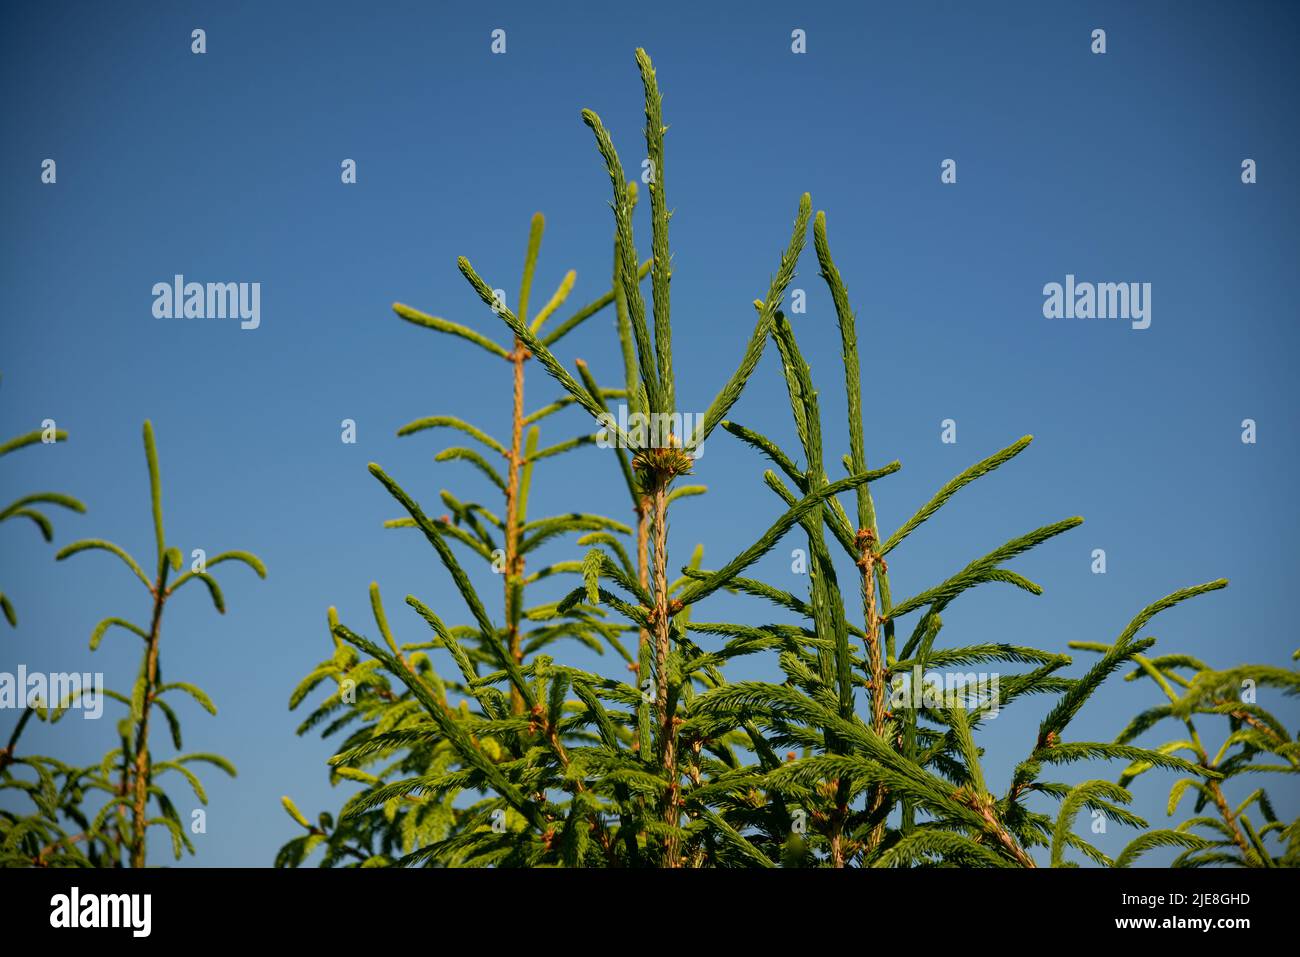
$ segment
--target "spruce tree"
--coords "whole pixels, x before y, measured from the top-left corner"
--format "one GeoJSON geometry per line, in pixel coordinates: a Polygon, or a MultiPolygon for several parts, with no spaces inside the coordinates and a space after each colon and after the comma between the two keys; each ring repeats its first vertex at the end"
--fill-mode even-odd
{"type": "Polygon", "coordinates": [[[161,479],[152,424],[144,422],[143,438],[150,490],[155,556],[151,575],[123,547],[104,539],[83,539],[67,545],[56,554],[60,561],[82,552],[101,551],[115,556],[149,593],[148,626],[115,616],[104,618],[92,630],[89,649],[96,650],[110,629],[135,634],[143,643],[138,671],[130,695],[104,689],[104,695],[128,711],[116,724],[116,745],[96,765],[76,766],[50,756],[17,753],[18,739],[32,715],[55,722],[77,702],[69,700],[24,710],[0,760],[0,789],[23,791],[35,807],[30,815],[0,810],[0,863],[4,866],[146,866],[149,830],[162,827],[170,834],[174,858],[196,851],[178,807],[163,786],[168,773],[183,778],[201,804],[207,805],[207,794],[192,765],[209,764],[234,777],[235,766],[218,754],[195,752],[158,760],[154,727],[161,715],[177,753],[183,750],[181,722],[171,702],[186,696],[215,716],[217,708],[205,691],[191,682],[164,680],[161,659],[163,612],[177,591],[193,581],[202,582],[218,613],[226,611],[223,591],[209,569],[224,562],[243,563],[264,579],[266,572],[261,560],[248,551],[224,551],[181,573],[183,558],[179,549],[165,545],[161,479]],[[17,768],[27,769],[36,778],[14,774],[17,768]]]}
{"type": "MultiPolygon", "coordinates": [[[[1260,688],[1275,688],[1288,698],[1300,695],[1300,674],[1287,668],[1254,664],[1217,671],[1191,655],[1177,653],[1152,657],[1138,654],[1131,657],[1136,667],[1124,677],[1128,681],[1150,680],[1168,700],[1136,715],[1114,742],[1123,746],[1168,720],[1179,722],[1185,734],[1156,748],[1160,754],[1186,753],[1197,765],[1199,773],[1178,778],[1168,792],[1167,815],[1173,817],[1188,799],[1193,812],[1175,828],[1150,830],[1137,838],[1115,859],[1115,866],[1130,866],[1144,851],[1161,846],[1181,849],[1171,867],[1201,867],[1218,864],[1251,867],[1300,867],[1300,816],[1288,821],[1279,817],[1265,787],[1256,787],[1234,807],[1224,792],[1226,782],[1244,775],[1300,774],[1300,746],[1277,717],[1255,701],[1260,688]],[[1194,719],[1199,715],[1226,723],[1226,733],[1213,757],[1194,719]],[[1280,846],[1269,848],[1270,839],[1280,846]]],[[[1124,771],[1117,784],[1122,788],[1155,765],[1139,758],[1124,771]]],[[[1070,646],[1108,656],[1112,646],[1077,641],[1070,646]]],[[[1300,649],[1292,657],[1300,659],[1300,649]]]]}
{"type": "MultiPolygon", "coordinates": [[[[286,807],[305,832],[282,850],[276,862],[296,866],[323,843],[325,865],[772,867],[1069,865],[1072,853],[1100,865],[1127,865],[1152,846],[1175,844],[1197,854],[1210,848],[1185,832],[1153,831],[1131,810],[1127,780],[1148,768],[1177,773],[1209,801],[1249,758],[1132,745],[1130,733],[1110,742],[1066,740],[1072,721],[1106,679],[1130,664],[1168,679],[1177,662],[1148,663],[1142,629],[1160,611],[1227,585],[1221,579],[1179,590],[1142,609],[1081,678],[1066,678],[1069,655],[1014,644],[941,642],[944,612],[972,588],[1005,583],[1034,596],[1043,591],[1008,563],[1082,523],[1072,516],[1031,529],[959,565],[942,582],[900,599],[890,590],[889,561],[907,561],[907,539],[967,486],[1019,457],[1033,439],[1026,435],[961,471],[895,531],[880,531],[875,487],[888,488],[900,464],[868,465],[856,315],[829,246],[825,216],[803,195],[789,240],[738,360],[697,427],[664,436],[624,429],[610,418],[607,399],[620,394],[634,410],[679,423],[672,353],[671,266],[661,94],[650,58],[637,50],[645,103],[651,229],[650,300],[644,297],[631,217],[636,197],[601,118],[584,110],[613,189],[614,289],[626,381],[619,393],[602,389],[584,363],[572,374],[526,310],[536,238],[531,238],[519,308],[511,310],[464,257],[458,268],[513,340],[510,350],[470,329],[397,307],[403,317],[473,342],[513,365],[515,425],[510,448],[457,419],[436,416],[405,428],[456,427],[504,458],[511,475],[504,479],[474,450],[452,449],[442,455],[475,464],[506,497],[505,519],[443,493],[449,515],[434,520],[379,464],[369,470],[406,513],[392,524],[419,529],[454,582],[473,623],[452,628],[414,595],[406,600],[433,633],[428,642],[398,646],[372,586],[377,641],[329,617],[335,652],[294,692],[292,706],[328,677],[339,685],[301,729],[337,714],[327,733],[361,721],[331,761],[335,775],[363,783],[341,812],[311,825],[286,798],[286,807]],[[583,408],[613,440],[637,521],[635,568],[619,538],[627,526],[592,525],[585,559],[550,567],[581,575],[581,583],[542,611],[541,620],[638,636],[637,683],[558,662],[520,632],[523,583],[519,560],[540,537],[575,530],[582,514],[527,524],[517,483],[522,367],[533,358],[565,392],[558,404],[583,408]],[[777,500],[776,516],[752,544],[716,569],[703,569],[699,548],[677,576],[670,573],[667,530],[674,501],[702,489],[680,483],[697,468],[693,452],[720,427],[770,463],[761,479],[777,500]],[[850,448],[828,467],[824,416],[811,370],[781,306],[804,249],[810,219],[816,260],[836,306],[850,448]],[[997,787],[985,773],[977,737],[988,718],[1031,694],[1055,699],[1008,780],[997,787]],[[795,452],[728,416],[772,340],[799,442],[795,452]],[[915,698],[905,676],[988,662],[1024,667],[1002,678],[995,701],[967,686],[936,701],[915,698]],[[504,625],[498,625],[450,546],[455,542],[487,560],[495,549],[489,526],[522,543],[505,553],[504,625]],[[809,591],[801,596],[745,573],[797,527],[808,545],[809,591]],[[694,620],[696,606],[722,589],[764,603],[784,620],[761,626],[694,620]],[[1144,832],[1114,862],[1073,830],[1083,808],[1144,832]],[[1096,759],[1129,763],[1120,780],[1056,781],[1055,768],[1096,759]],[[729,663],[759,655],[782,675],[778,681],[728,680],[729,663]],[[444,680],[424,651],[447,651],[460,677],[444,680]]],[[[1225,707],[1244,755],[1266,750],[1294,762],[1294,748],[1281,725],[1220,696],[1227,682],[1207,679],[1170,706],[1170,714],[1225,707]]],[[[1222,822],[1242,864],[1292,862],[1260,849],[1268,834],[1295,843],[1295,830],[1276,822],[1261,791],[1222,822]],[[1256,803],[1268,824],[1257,829],[1242,812],[1256,803]]],[[[1246,669],[1260,680],[1295,689],[1292,671],[1246,669]]],[[[553,447],[558,453],[585,443],[581,437],[553,447]]]]}

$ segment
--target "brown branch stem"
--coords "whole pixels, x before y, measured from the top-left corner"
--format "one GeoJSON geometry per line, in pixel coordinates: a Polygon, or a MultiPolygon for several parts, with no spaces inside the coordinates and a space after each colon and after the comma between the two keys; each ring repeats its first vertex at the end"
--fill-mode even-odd
{"type": "MultiPolygon", "coordinates": [[[[522,460],[521,451],[524,411],[524,363],[530,354],[521,341],[516,337],[514,349],[508,356],[513,368],[513,399],[510,452],[508,458],[508,479],[506,493],[504,583],[508,651],[517,664],[523,659],[516,594],[517,583],[522,580],[524,561],[519,552],[519,489],[522,460]]],[[[511,687],[512,712],[521,715],[525,709],[523,699],[517,688],[511,687]]]]}
{"type": "Polygon", "coordinates": [[[157,676],[162,613],[169,593],[166,588],[169,564],[165,558],[161,563],[158,577],[154,590],[154,600],[150,629],[145,651],[144,674],[145,684],[134,752],[131,866],[139,869],[145,866],[147,837],[146,811],[149,782],[151,775],[148,745],[151,712],[157,676]]]}
{"type": "MultiPolygon", "coordinates": [[[[875,552],[876,536],[870,528],[858,530],[857,542],[862,552],[857,564],[861,571],[861,586],[865,615],[865,633],[864,642],[870,676],[871,694],[871,728],[878,735],[884,735],[886,716],[886,686],[884,660],[881,638],[881,616],[879,612],[876,584],[876,568],[884,562],[875,552]]],[[[872,789],[869,807],[871,815],[877,813],[886,800],[887,792],[883,785],[876,785],[872,789]]],[[[873,827],[865,845],[868,853],[878,847],[883,837],[884,822],[880,821],[873,827]]]]}
{"type": "MultiPolygon", "coordinates": [[[[667,667],[673,613],[668,595],[667,512],[668,485],[671,479],[667,476],[654,474],[650,497],[654,517],[652,525],[654,562],[653,569],[655,606],[653,616],[655,648],[656,714],[659,724],[661,761],[669,786],[665,801],[665,823],[674,828],[678,825],[680,785],[677,775],[676,758],[676,722],[669,709],[669,693],[667,667]]],[[[679,866],[680,849],[675,834],[666,837],[664,864],[671,869],[679,866]]]]}

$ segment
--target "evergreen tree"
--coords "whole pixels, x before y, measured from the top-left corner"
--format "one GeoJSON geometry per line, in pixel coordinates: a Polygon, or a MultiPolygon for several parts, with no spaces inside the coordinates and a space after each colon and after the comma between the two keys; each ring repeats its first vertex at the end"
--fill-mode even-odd
{"type": "Polygon", "coordinates": [[[168,773],[183,777],[201,804],[207,804],[206,791],[191,765],[208,763],[234,777],[236,768],[225,758],[211,753],[182,754],[158,761],[150,730],[159,714],[166,722],[175,750],[183,751],[181,723],[170,701],[186,695],[214,716],[217,709],[208,695],[194,683],[164,680],[161,665],[162,620],[166,605],[178,590],[193,581],[202,582],[219,614],[225,611],[224,595],[210,568],[224,562],[244,563],[264,579],[266,572],[259,558],[246,551],[224,551],[172,579],[182,566],[182,552],[165,544],[159,465],[151,422],[144,422],[143,437],[149,478],[156,556],[152,578],[124,548],[103,539],[85,539],[67,545],[56,554],[59,561],[84,551],[104,551],[117,557],[145,587],[150,597],[149,624],[146,628],[120,617],[106,617],[91,630],[90,649],[95,651],[110,628],[130,632],[143,640],[139,669],[130,696],[104,688],[104,696],[128,709],[116,726],[117,745],[95,765],[80,767],[49,756],[17,754],[18,739],[32,715],[55,722],[77,701],[69,700],[26,708],[0,757],[0,789],[23,791],[36,809],[29,815],[0,810],[0,866],[146,866],[148,829],[162,827],[169,832],[175,857],[195,850],[177,806],[159,781],[168,773]],[[36,779],[14,774],[19,767],[28,770],[36,779]]]}
{"type": "MultiPolygon", "coordinates": [[[[1300,816],[1288,822],[1279,818],[1264,787],[1257,787],[1233,808],[1223,790],[1228,781],[1243,775],[1300,774],[1300,747],[1280,720],[1256,702],[1258,689],[1271,686],[1290,698],[1300,694],[1300,673],[1268,665],[1245,665],[1217,671],[1190,655],[1175,654],[1152,657],[1133,655],[1136,667],[1125,678],[1130,681],[1150,679],[1168,700],[1137,715],[1114,741],[1123,746],[1168,719],[1181,722],[1186,735],[1157,747],[1159,754],[1187,753],[1196,762],[1198,773],[1177,779],[1169,791],[1167,813],[1172,818],[1193,795],[1193,815],[1173,829],[1151,830],[1137,838],[1116,859],[1115,866],[1129,866],[1143,851],[1162,846],[1180,848],[1172,867],[1200,867],[1217,864],[1254,867],[1300,867],[1300,816]],[[1212,758],[1193,719],[1197,714],[1225,720],[1228,733],[1212,758]],[[1274,852],[1267,847],[1270,836],[1282,846],[1274,852]],[[1247,812],[1258,813],[1264,823],[1253,821],[1247,812]]],[[[1154,766],[1148,760],[1137,760],[1118,779],[1121,788],[1154,766]]],[[[1111,646],[1078,641],[1070,646],[1109,655],[1111,646]]]]}
{"type": "MultiPolygon", "coordinates": [[[[871,469],[866,454],[856,316],[829,247],[824,213],[813,224],[815,254],[838,316],[850,442],[840,479],[827,470],[823,415],[812,374],[780,306],[804,248],[812,207],[806,194],[740,360],[696,428],[658,437],[612,423],[604,391],[581,362],[576,378],[553,351],[558,335],[541,336],[526,307],[539,226],[531,239],[518,311],[511,311],[464,257],[459,270],[514,339],[511,351],[469,329],[397,307],[403,317],[474,342],[514,365],[516,424],[511,449],[458,420],[440,416],[405,427],[457,427],[507,460],[507,480],[468,448],[441,453],[474,463],[506,497],[505,520],[442,493],[450,515],[435,520],[378,464],[369,469],[407,514],[392,524],[417,528],[437,553],[470,613],[472,624],[451,628],[414,595],[406,600],[433,632],[427,644],[397,646],[372,586],[379,643],[329,617],[336,652],[295,691],[291,706],[328,677],[340,686],[302,728],[341,711],[327,732],[361,721],[331,761],[335,774],[364,784],[335,821],[328,813],[313,826],[286,800],[286,807],[306,832],[281,850],[277,863],[295,865],[324,843],[324,864],[731,867],[814,866],[1036,866],[1036,849],[1059,866],[1071,850],[1098,864],[1128,864],[1149,847],[1172,843],[1203,852],[1197,838],[1147,831],[1113,862],[1072,830],[1080,809],[1144,831],[1148,824],[1128,810],[1127,780],[1145,768],[1175,771],[1210,797],[1246,761],[1134,746],[1126,735],[1113,742],[1065,740],[1070,724],[1106,679],[1129,663],[1166,675],[1172,665],[1143,665],[1152,641],[1137,634],[1160,611],[1228,584],[1222,579],[1180,590],[1143,609],[1079,679],[1063,677],[1070,656],[1007,643],[949,644],[940,641],[945,609],[973,588],[1000,582],[1037,596],[1043,590],[1007,563],[1082,523],[1076,516],[1032,529],[957,568],[942,582],[897,601],[892,594],[887,559],[964,487],[1006,464],[1030,446],[1028,435],[974,464],[940,488],[916,514],[887,536],[878,527],[873,486],[900,470],[898,461],[871,469]],[[520,631],[523,575],[519,560],[541,536],[574,530],[582,514],[526,524],[516,485],[522,366],[534,358],[568,395],[613,437],[638,520],[636,569],[610,524],[592,525],[585,559],[550,568],[581,574],[581,584],[542,611],[541,620],[615,636],[639,633],[638,685],[555,661],[520,631]],[[670,576],[667,531],[673,502],[699,488],[677,484],[696,467],[692,452],[720,427],[772,463],[762,480],[780,501],[780,516],[748,547],[714,571],[701,568],[699,548],[677,578],[670,576]],[[1030,694],[1056,698],[1008,782],[996,790],[983,771],[977,736],[988,717],[1030,694]],[[771,339],[777,351],[799,443],[796,453],[728,417],[771,339]],[[455,541],[487,560],[495,548],[488,525],[522,542],[505,555],[504,627],[497,624],[449,544],[455,541]],[[917,697],[904,676],[986,662],[1026,666],[1001,678],[996,700],[966,686],[935,700],[917,697]],[[804,597],[744,574],[797,526],[807,542],[810,588],[804,597]],[[786,620],[759,627],[693,620],[695,606],[723,588],[774,606],[786,620]],[[1048,769],[1096,758],[1130,763],[1120,782],[1045,780],[1048,769]],[[728,681],[731,661],[754,654],[774,661],[782,681],[728,681]],[[423,651],[449,651],[460,678],[443,680],[423,651]],[[853,568],[859,597],[848,603],[837,561],[853,568]],[[1037,807],[1059,801],[1054,816],[1037,807]]],[[[649,56],[637,51],[645,101],[651,227],[650,302],[643,297],[631,216],[636,196],[600,117],[583,111],[610,178],[615,229],[614,289],[629,406],[678,423],[672,351],[671,271],[661,95],[649,56]]],[[[1275,826],[1262,792],[1235,811],[1242,863],[1286,863],[1255,846],[1270,833],[1294,843],[1294,827],[1275,826]],[[1257,833],[1240,812],[1257,802],[1268,824],[1257,833]]],[[[1295,758],[1284,729],[1241,708],[1233,744],[1295,758]]],[[[1197,684],[1196,704],[1176,703],[1174,709],[1230,707],[1197,684]]],[[[1294,673],[1263,669],[1259,679],[1294,687],[1294,673]]],[[[581,437],[551,448],[561,452],[585,442],[581,437]]]]}

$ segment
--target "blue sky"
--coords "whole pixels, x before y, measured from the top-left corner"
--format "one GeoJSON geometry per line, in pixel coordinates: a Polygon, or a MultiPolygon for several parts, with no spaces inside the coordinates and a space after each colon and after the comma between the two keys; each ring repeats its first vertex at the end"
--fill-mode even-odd
{"type": "MultiPolygon", "coordinates": [[[[1269,4],[835,4],[535,5],[194,3],[9,5],[0,66],[9,95],[0,122],[0,245],[6,306],[0,355],[0,436],[56,421],[72,440],[5,457],[0,499],[47,487],[83,497],[88,515],[56,515],[56,546],[83,537],[109,537],[144,559],[152,546],[140,422],[150,417],[159,437],[169,541],[184,550],[250,548],[268,563],[267,582],[234,565],[219,569],[230,611],[219,617],[197,590],[169,606],[163,648],[167,676],[199,682],[221,707],[217,719],[182,705],[190,750],[218,750],[239,764],[238,780],[207,774],[211,803],[197,864],[266,864],[295,827],[277,805],[286,792],[310,815],[343,801],[326,781],[327,743],[294,737],[288,692],[329,650],[324,609],[371,633],[366,588],[378,580],[400,640],[425,640],[424,626],[401,602],[411,592],[456,622],[467,616],[432,551],[412,535],[380,528],[397,508],[364,468],[374,460],[428,505],[444,487],[466,497],[490,492],[465,464],[432,462],[444,436],[395,437],[399,425],[432,413],[460,415],[499,435],[507,432],[509,368],[468,345],[398,321],[393,300],[507,338],[455,269],[460,254],[514,300],[531,213],[548,216],[534,302],[576,268],[575,305],[608,288],[612,229],[607,178],[579,110],[599,112],[630,170],[640,165],[643,112],[633,49],[650,51],[665,95],[678,404],[702,412],[738,360],[804,190],[827,212],[831,245],[859,316],[868,461],[904,465],[875,488],[882,526],[892,531],[957,471],[1029,432],[1037,438],[1025,455],[964,492],[890,557],[895,595],[912,595],[1021,532],[1078,513],[1087,522],[1013,565],[1047,589],[1041,598],[992,585],[965,596],[945,615],[945,642],[1014,641],[1062,652],[1070,640],[1112,640],[1142,606],[1179,587],[1227,576],[1232,586],[1155,619],[1156,647],[1220,663],[1286,663],[1297,643],[1290,606],[1297,470],[1294,272],[1299,256],[1293,7],[1269,4]],[[154,318],[151,288],[179,273],[199,282],[261,282],[261,327],[154,318]],[[1152,283],[1152,326],[1043,318],[1044,284],[1079,281],[1152,283]],[[489,53],[492,29],[507,30],[507,54],[489,53]],[[1258,184],[1241,184],[1242,159],[1257,160],[1258,184]],[[207,30],[207,54],[190,53],[192,29],[207,30]],[[807,30],[807,54],[790,53],[792,29],[807,30]],[[940,183],[940,162],[957,160],[957,184],[940,183]],[[940,443],[940,422],[957,421],[957,444],[940,443]],[[1108,31],[1105,56],[1088,49],[1096,27],[1108,31]],[[57,184],[41,184],[43,159],[57,160],[57,184]],[[358,183],[339,182],[345,158],[357,160],[358,183]],[[343,418],[357,422],[357,444],[339,441],[343,418]],[[1106,549],[1108,573],[1091,574],[1094,548],[1106,549]],[[1258,442],[1241,443],[1242,419],[1257,421],[1258,442]]],[[[119,632],[91,656],[87,635],[103,616],[147,617],[146,595],[111,557],[87,554],[59,564],[30,526],[0,527],[0,580],[18,608],[20,628],[0,633],[2,670],[101,670],[127,690],[137,649],[119,632]]],[[[713,492],[677,508],[671,551],[683,560],[698,540],[713,568],[750,543],[780,511],[753,453],[721,431],[711,439],[697,475],[713,492]]],[[[810,245],[792,286],[808,291],[808,313],[791,318],[821,394],[833,462],[847,448],[838,334],[810,245]]],[[[531,512],[588,509],[626,516],[626,496],[609,453],[589,448],[538,470],[531,512]]],[[[771,348],[731,417],[796,447],[784,386],[771,348]]],[[[982,738],[996,790],[1028,749],[1047,700],[1017,703],[982,738]]],[[[1070,729],[1073,739],[1109,740],[1153,695],[1152,688],[1112,681],[1070,729]]],[[[110,726],[76,719],[26,735],[27,746],[89,760],[109,748],[110,726]]],[[[611,314],[601,315],[561,342],[561,359],[585,358],[605,381],[620,374],[611,314]]],[[[807,585],[789,571],[794,536],[756,566],[758,576],[797,592],[807,585]]],[[[1158,823],[1172,776],[1152,774],[1135,786],[1136,810],[1158,823]]],[[[723,595],[698,612],[700,619],[766,621],[768,611],[723,595]]],[[[589,430],[577,411],[549,420],[544,443],[589,430]]],[[[530,409],[559,394],[534,364],[526,388],[530,409]]],[[[1300,791],[1269,781],[1278,809],[1295,813],[1300,791]]],[[[775,663],[752,660],[734,673],[775,676],[775,663]]],[[[1098,844],[1114,852],[1130,837],[1115,827],[1098,844]]],[[[1263,697],[1294,728],[1296,705],[1263,697]]],[[[579,556],[577,545],[556,543],[545,560],[579,556]]],[[[1067,781],[1119,771],[1072,767],[1067,781]]],[[[637,212],[643,256],[650,244],[644,207],[637,212]]]]}

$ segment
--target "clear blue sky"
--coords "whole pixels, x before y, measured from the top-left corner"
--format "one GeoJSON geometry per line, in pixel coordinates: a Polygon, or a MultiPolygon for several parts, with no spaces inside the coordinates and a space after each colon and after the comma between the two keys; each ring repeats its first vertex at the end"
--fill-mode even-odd
{"type": "MultiPolygon", "coordinates": [[[[804,190],[828,216],[831,243],[860,319],[869,461],[902,460],[904,470],[875,487],[883,527],[893,530],[958,470],[1029,432],[1037,441],[1013,464],[964,492],[890,558],[896,595],[912,595],[1020,532],[1078,513],[1087,523],[1014,564],[1047,589],[1041,598],[993,585],[963,597],[945,616],[945,642],[1017,641],[1061,652],[1070,640],[1111,640],[1143,604],[1185,585],[1228,576],[1232,586],[1161,616],[1149,629],[1163,648],[1221,663],[1286,663],[1294,646],[1295,408],[1297,218],[1294,6],[1257,3],[804,5],[762,3],[463,7],[422,3],[23,3],[7,4],[0,65],[7,94],[0,126],[0,232],[4,294],[0,436],[56,421],[72,440],[5,458],[0,499],[47,487],[82,496],[88,515],[56,515],[56,543],[106,536],[145,558],[152,546],[140,422],[151,417],[159,436],[169,540],[184,550],[250,548],[269,565],[266,583],[236,565],[219,568],[230,611],[218,617],[198,589],[169,605],[164,642],[166,675],[201,683],[222,709],[217,719],[182,704],[190,748],[231,756],[241,776],[205,775],[212,799],[198,864],[266,864],[295,827],[277,803],[288,792],[310,816],[343,800],[326,782],[327,743],[294,737],[288,692],[329,649],[324,609],[371,634],[366,586],[379,581],[400,640],[425,640],[425,627],[401,602],[413,592],[455,622],[468,617],[427,543],[380,526],[397,508],[364,468],[373,459],[431,507],[441,487],[480,497],[489,491],[467,465],[431,461],[445,436],[394,437],[398,426],[421,415],[456,414],[503,435],[508,421],[508,368],[468,345],[400,322],[388,308],[395,299],[506,339],[454,267],[461,253],[514,300],[530,214],[548,216],[536,298],[576,267],[575,305],[605,290],[610,272],[609,184],[579,109],[601,113],[629,169],[639,166],[643,118],[634,47],[651,52],[665,93],[676,365],[681,407],[702,412],[738,359],[804,190]],[[192,280],[261,282],[261,328],[153,318],[151,287],[179,272],[192,280]],[[1152,283],[1152,325],[1044,319],[1042,286],[1065,279],[1152,283]],[[489,53],[490,31],[507,30],[507,55],[489,53]],[[808,54],[790,53],[791,29],[807,30],[808,54]],[[343,159],[358,161],[358,184],[339,183],[343,159]],[[957,185],[939,183],[943,159],[958,161],[957,185]],[[1245,157],[1258,161],[1258,185],[1240,183],[1245,157]],[[1258,421],[1258,444],[1240,442],[1242,419],[1258,421]],[[1090,573],[1092,549],[1106,549],[1108,574],[1090,573]],[[341,419],[357,421],[357,444],[340,443],[341,419]],[[207,54],[189,52],[193,28],[207,30],[207,54]],[[939,442],[944,418],[957,420],[958,444],[939,442]],[[1089,52],[1094,27],[1107,30],[1107,54],[1089,52]],[[57,185],[40,183],[43,159],[57,160],[57,185]]],[[[19,630],[0,629],[0,669],[105,670],[113,687],[128,691],[137,647],[119,631],[91,656],[88,632],[105,615],[145,618],[147,597],[115,560],[99,553],[56,564],[32,527],[0,527],[0,581],[19,609],[19,630]]],[[[698,470],[713,492],[678,508],[671,548],[683,561],[698,540],[716,568],[780,513],[753,453],[719,431],[698,470]]],[[[820,389],[835,461],[847,447],[835,317],[809,248],[795,281],[810,305],[794,324],[820,389]]],[[[538,471],[532,514],[575,506],[626,516],[626,497],[609,454],[592,448],[538,471]]],[[[732,417],[796,447],[784,387],[771,348],[732,417]]],[[[1046,699],[1014,705],[982,738],[997,788],[1029,747],[1046,699]]],[[[1109,740],[1155,691],[1113,681],[1071,727],[1072,737],[1109,740]]],[[[90,760],[109,748],[111,725],[74,719],[27,734],[27,746],[90,760]]],[[[611,317],[602,314],[560,345],[608,380],[619,374],[611,317]]],[[[1171,774],[1150,774],[1137,785],[1136,810],[1161,823],[1171,774]]],[[[807,588],[789,572],[794,535],[755,571],[782,588],[807,588]]],[[[697,617],[763,621],[771,612],[722,596],[697,617]]],[[[589,429],[575,411],[548,421],[551,442],[589,429]]],[[[558,394],[535,365],[529,369],[529,408],[558,394]]],[[[1274,802],[1294,816],[1300,793],[1275,781],[1274,802]]],[[[734,673],[776,675],[774,663],[754,660],[734,673]]],[[[1099,845],[1113,852],[1130,836],[1115,826],[1099,845]]],[[[571,541],[551,547],[547,560],[579,555],[571,541]]],[[[1264,697],[1295,728],[1296,706],[1264,697]]],[[[1067,781],[1120,770],[1070,767],[1067,781]]]]}

